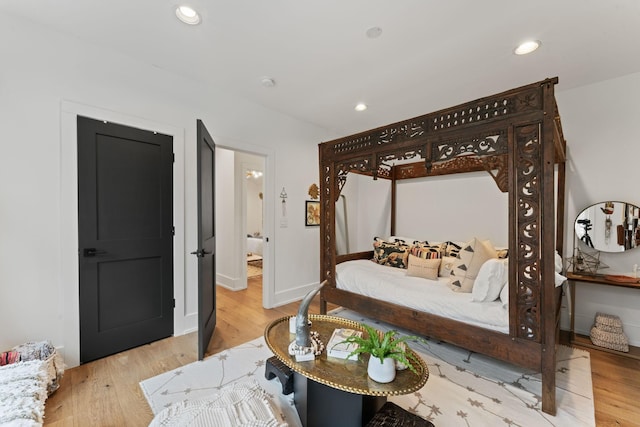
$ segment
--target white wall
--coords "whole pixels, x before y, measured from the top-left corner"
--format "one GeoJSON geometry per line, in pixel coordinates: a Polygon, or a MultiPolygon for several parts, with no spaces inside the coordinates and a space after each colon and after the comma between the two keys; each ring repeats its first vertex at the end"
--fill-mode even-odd
{"type": "MultiPolygon", "coordinates": [[[[556,96],[568,146],[567,193],[565,256],[570,256],[573,248],[573,226],[576,217],[583,209],[595,203],[611,200],[628,202],[640,206],[639,176],[640,147],[638,143],[637,123],[640,116],[640,72],[572,90],[558,92],[556,96]]],[[[597,311],[619,315],[624,325],[624,331],[632,345],[640,346],[640,291],[633,289],[578,283],[576,295],[576,331],[588,335],[597,311]]],[[[640,264],[640,249],[636,248],[622,253],[601,253],[600,259],[611,267],[600,272],[610,274],[630,274],[633,264],[640,264]]],[[[563,328],[569,327],[566,309],[563,314],[563,328]]],[[[559,89],[563,83],[561,75],[559,89]]]]}
{"type": "MultiPolygon", "coordinates": [[[[136,60],[69,37],[59,35],[25,21],[0,15],[0,38],[9,42],[0,44],[0,140],[3,161],[0,170],[0,326],[0,349],[6,349],[26,341],[48,339],[61,349],[71,367],[78,361],[78,311],[72,300],[77,297],[77,260],[71,248],[78,247],[73,232],[73,199],[75,172],[75,134],[68,129],[68,111],[61,111],[64,105],[119,119],[125,123],[158,124],[160,128],[177,129],[184,144],[184,153],[176,153],[180,172],[176,178],[183,191],[183,223],[175,226],[184,230],[179,246],[184,248],[182,280],[184,287],[176,299],[182,303],[175,333],[180,334],[195,327],[197,270],[196,258],[188,253],[196,248],[195,118],[203,119],[217,144],[251,151],[270,153],[275,183],[268,190],[277,201],[281,187],[287,187],[290,205],[300,210],[287,228],[276,228],[271,240],[276,267],[271,273],[277,286],[273,305],[279,305],[301,297],[319,281],[318,233],[304,228],[303,208],[307,185],[317,180],[317,142],[336,137],[328,132],[221,92],[214,93],[196,83],[141,63],[136,60]]],[[[270,220],[275,222],[277,206],[271,206],[270,220]]]]}
{"type": "MultiPolygon", "coordinates": [[[[397,202],[395,235],[425,241],[435,242],[450,241],[465,242],[474,237],[491,240],[496,247],[506,247],[508,242],[508,230],[506,226],[508,219],[508,195],[500,191],[491,177],[485,171],[465,174],[413,179],[397,183],[397,202]]],[[[371,250],[374,236],[387,237],[390,233],[390,210],[391,188],[390,181],[382,179],[374,180],[370,177],[357,174],[349,174],[342,193],[347,197],[351,252],[371,250]]]]}

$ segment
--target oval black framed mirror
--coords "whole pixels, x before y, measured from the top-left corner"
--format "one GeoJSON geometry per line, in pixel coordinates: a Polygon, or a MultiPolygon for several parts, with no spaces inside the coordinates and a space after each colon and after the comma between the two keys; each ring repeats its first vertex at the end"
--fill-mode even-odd
{"type": "Polygon", "coordinates": [[[616,253],[635,248],[640,246],[640,228],[638,224],[638,219],[640,212],[640,207],[627,202],[611,201],[605,201],[590,206],[584,209],[577,217],[574,224],[574,228],[577,239],[585,245],[598,251],[616,253]]]}

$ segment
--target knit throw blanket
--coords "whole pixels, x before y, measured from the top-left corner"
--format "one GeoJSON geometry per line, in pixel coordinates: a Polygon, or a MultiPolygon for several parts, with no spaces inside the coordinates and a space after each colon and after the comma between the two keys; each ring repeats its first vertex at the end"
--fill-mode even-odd
{"type": "Polygon", "coordinates": [[[0,426],[9,425],[18,427],[42,426],[47,394],[47,362],[39,360],[34,360],[6,365],[0,367],[0,426]]]}

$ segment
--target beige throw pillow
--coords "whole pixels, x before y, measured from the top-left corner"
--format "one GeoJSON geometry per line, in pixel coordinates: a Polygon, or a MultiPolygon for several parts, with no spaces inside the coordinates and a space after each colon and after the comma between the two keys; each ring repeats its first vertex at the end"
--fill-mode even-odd
{"type": "Polygon", "coordinates": [[[450,276],[456,261],[456,257],[447,256],[443,256],[440,264],[439,271],[439,276],[448,278],[450,276]]]}
{"type": "Polygon", "coordinates": [[[454,263],[454,267],[451,273],[449,285],[455,292],[471,293],[472,291],[474,282],[482,265],[488,260],[492,258],[497,258],[496,252],[492,245],[489,241],[480,241],[476,237],[462,247],[454,263]]]}
{"type": "Polygon", "coordinates": [[[441,261],[439,258],[433,259],[426,259],[422,258],[409,254],[408,261],[407,274],[408,276],[419,277],[432,280],[437,280],[440,262],[441,261]]]}

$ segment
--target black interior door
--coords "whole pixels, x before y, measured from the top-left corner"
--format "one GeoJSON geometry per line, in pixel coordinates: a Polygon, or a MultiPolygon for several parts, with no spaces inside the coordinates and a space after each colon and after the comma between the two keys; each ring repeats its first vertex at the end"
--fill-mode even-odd
{"type": "Polygon", "coordinates": [[[199,360],[203,359],[216,325],[216,291],[215,282],[216,278],[215,257],[215,200],[214,196],[215,184],[214,174],[215,170],[215,143],[201,120],[197,120],[197,173],[198,235],[198,248],[194,253],[198,258],[198,356],[199,360]]]}
{"type": "Polygon", "coordinates": [[[173,335],[173,166],[172,137],[138,129],[82,117],[78,117],[78,192],[80,339],[80,362],[83,363],[173,335]]]}

